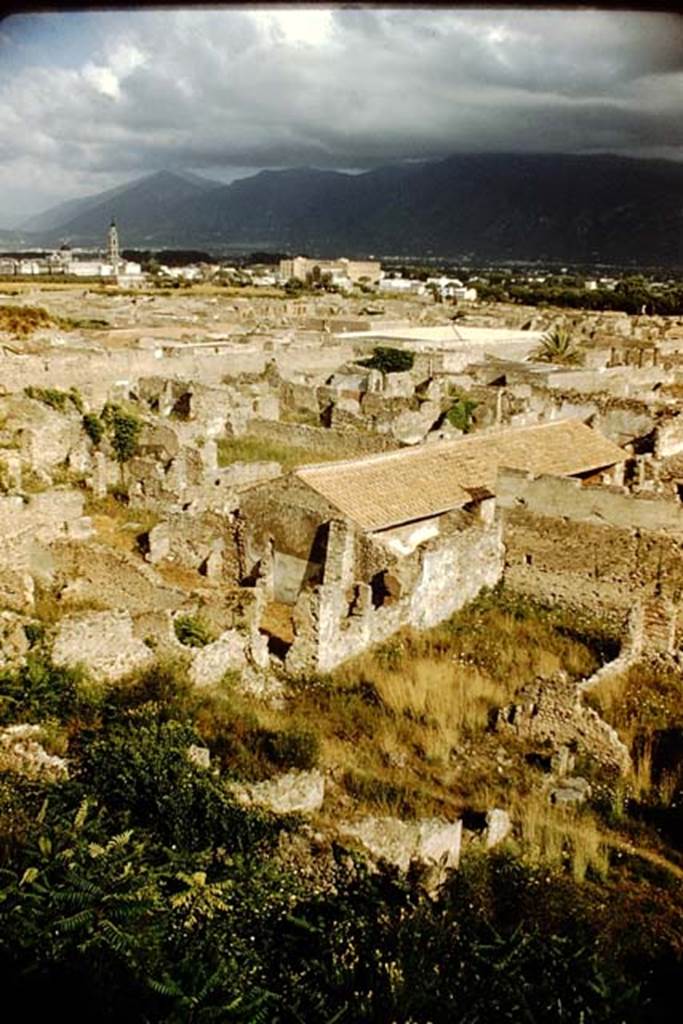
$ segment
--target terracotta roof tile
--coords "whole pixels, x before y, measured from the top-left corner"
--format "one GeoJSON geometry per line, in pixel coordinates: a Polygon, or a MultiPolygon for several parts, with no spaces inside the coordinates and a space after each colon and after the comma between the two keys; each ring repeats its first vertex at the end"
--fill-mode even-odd
{"type": "Polygon", "coordinates": [[[352,460],[300,467],[295,472],[298,477],[364,530],[378,530],[461,507],[485,491],[494,494],[498,467],[514,468],[540,475],[570,476],[613,465],[624,460],[626,455],[618,446],[577,420],[564,420],[530,427],[518,427],[478,434],[451,441],[432,443],[352,460]]]}

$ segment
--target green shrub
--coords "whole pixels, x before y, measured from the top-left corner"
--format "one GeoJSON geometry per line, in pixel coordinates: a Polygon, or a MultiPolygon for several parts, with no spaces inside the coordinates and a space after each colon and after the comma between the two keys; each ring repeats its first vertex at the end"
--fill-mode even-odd
{"type": "Polygon", "coordinates": [[[101,420],[96,414],[88,413],[83,416],[82,423],[83,428],[86,433],[95,446],[99,445],[104,435],[105,428],[101,420]]]}
{"type": "Polygon", "coordinates": [[[62,391],[58,389],[29,386],[23,389],[27,397],[40,402],[61,413],[65,413],[73,397],[69,392],[62,391]]]}
{"type": "Polygon", "coordinates": [[[198,739],[189,725],[173,720],[159,721],[153,707],[144,706],[129,712],[123,720],[85,739],[77,777],[93,794],[113,811],[123,814],[133,826],[152,829],[163,844],[195,852],[218,845],[229,851],[247,847],[275,834],[275,825],[267,816],[242,810],[234,804],[226,789],[210,774],[192,764],[187,757],[188,747],[198,739]]]}
{"type": "Polygon", "coordinates": [[[315,767],[318,763],[320,751],[319,737],[312,730],[292,728],[277,732],[269,732],[264,735],[262,742],[264,753],[271,762],[281,767],[309,770],[315,767]]]}
{"type": "Polygon", "coordinates": [[[104,408],[101,417],[107,429],[116,458],[121,465],[129,460],[136,454],[138,447],[138,440],[142,427],[142,422],[134,414],[127,412],[114,403],[107,403],[104,408]]]}
{"type": "Polygon", "coordinates": [[[478,403],[465,397],[457,397],[453,404],[446,414],[446,418],[451,425],[465,433],[469,433],[472,427],[472,418],[474,410],[477,408],[478,403]]]}
{"type": "Polygon", "coordinates": [[[40,636],[37,629],[32,629],[33,644],[24,665],[15,671],[5,671],[0,674],[0,720],[5,722],[26,721],[41,721],[47,718],[55,718],[62,720],[78,710],[82,700],[80,685],[84,679],[83,673],[77,669],[56,666],[43,656],[40,643],[40,636]]]}
{"type": "Polygon", "coordinates": [[[359,365],[373,369],[377,369],[385,373],[405,372],[412,369],[414,362],[414,352],[383,346],[377,346],[370,358],[359,361],[359,365]]]}
{"type": "Polygon", "coordinates": [[[209,627],[201,617],[187,615],[185,616],[180,616],[174,620],[174,630],[177,638],[181,644],[190,647],[203,647],[211,643],[215,640],[215,636],[209,627]]]}

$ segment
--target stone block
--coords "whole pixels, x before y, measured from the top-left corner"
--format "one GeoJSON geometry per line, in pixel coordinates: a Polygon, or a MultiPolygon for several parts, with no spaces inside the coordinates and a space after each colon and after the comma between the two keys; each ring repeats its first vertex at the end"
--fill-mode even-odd
{"type": "Polygon", "coordinates": [[[203,769],[208,769],[210,766],[210,761],[211,757],[209,749],[192,743],[187,749],[187,758],[192,764],[203,769]]]}
{"type": "Polygon", "coordinates": [[[59,781],[69,777],[67,763],[62,757],[49,754],[41,743],[44,734],[41,726],[36,724],[23,723],[6,727],[0,731],[0,768],[31,778],[39,778],[49,781],[59,781]]]}
{"type": "Polygon", "coordinates": [[[306,772],[292,771],[264,782],[251,785],[231,786],[232,793],[239,802],[246,805],[258,805],[279,814],[293,813],[310,814],[320,809],[324,801],[325,789],[325,780],[321,772],[315,770],[306,772]]]}
{"type": "Polygon", "coordinates": [[[30,613],[34,607],[34,582],[32,577],[29,573],[6,568],[0,568],[0,607],[21,613],[30,613]]]}
{"type": "Polygon", "coordinates": [[[195,650],[189,672],[191,681],[198,686],[207,686],[219,683],[227,671],[234,669],[241,669],[246,666],[245,637],[235,630],[227,630],[214,642],[195,650]]]}
{"type": "Polygon", "coordinates": [[[507,811],[499,808],[491,808],[486,815],[486,827],[485,836],[487,849],[491,849],[500,843],[508,836],[512,829],[512,824],[510,816],[507,811]]]}
{"type": "Polygon", "coordinates": [[[147,561],[154,564],[168,558],[170,551],[170,536],[169,525],[165,522],[161,522],[152,528],[147,535],[148,550],[145,556],[147,561]]]}
{"type": "Polygon", "coordinates": [[[442,819],[424,819],[412,822],[390,817],[375,817],[369,816],[356,823],[346,823],[341,826],[341,834],[356,839],[375,857],[398,867],[405,873],[413,862],[429,868],[438,867],[453,868],[458,867],[462,836],[462,821],[448,822],[442,819]]]}

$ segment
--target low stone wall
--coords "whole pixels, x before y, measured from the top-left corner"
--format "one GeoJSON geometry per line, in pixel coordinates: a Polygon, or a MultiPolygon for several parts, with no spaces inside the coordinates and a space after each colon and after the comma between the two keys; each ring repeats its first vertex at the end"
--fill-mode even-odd
{"type": "Polygon", "coordinates": [[[132,619],[127,611],[105,611],[84,613],[63,618],[59,624],[52,651],[52,658],[55,664],[70,666],[82,665],[96,677],[114,681],[134,671],[151,665],[154,659],[152,650],[134,636],[132,619]]]}
{"type": "Polygon", "coordinates": [[[527,513],[549,517],[559,517],[577,522],[616,527],[620,529],[665,531],[683,537],[683,505],[675,500],[643,494],[633,495],[616,488],[583,486],[579,479],[549,476],[529,477],[523,472],[503,468],[499,473],[496,486],[497,509],[501,510],[524,509],[527,513]]]}
{"type": "Polygon", "coordinates": [[[620,739],[616,731],[592,709],[582,703],[582,685],[561,675],[551,680],[541,679],[527,685],[516,695],[515,702],[500,710],[497,721],[497,730],[511,732],[527,743],[534,743],[552,750],[568,747],[610,769],[625,775],[632,767],[628,749],[620,739]]]}

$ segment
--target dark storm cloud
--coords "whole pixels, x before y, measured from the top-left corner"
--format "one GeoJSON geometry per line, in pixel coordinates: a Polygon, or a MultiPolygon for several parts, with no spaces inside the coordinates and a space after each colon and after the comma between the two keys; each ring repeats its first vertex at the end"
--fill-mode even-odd
{"type": "Polygon", "coordinates": [[[51,33],[36,30],[36,17],[0,25],[0,186],[9,200],[6,210],[33,197],[33,208],[55,199],[103,188],[159,167],[191,168],[227,178],[264,166],[312,165],[359,169],[394,160],[441,157],[455,151],[607,151],[679,156],[681,147],[680,109],[683,92],[683,21],[671,15],[620,12],[406,9],[255,10],[125,12],[62,16],[51,33]]]}

